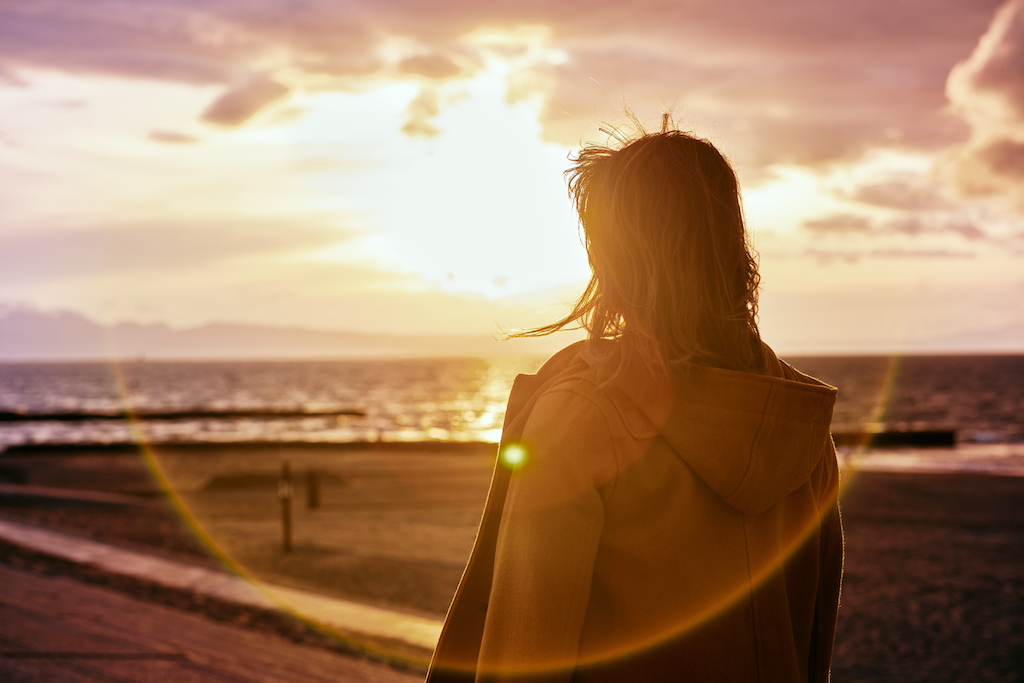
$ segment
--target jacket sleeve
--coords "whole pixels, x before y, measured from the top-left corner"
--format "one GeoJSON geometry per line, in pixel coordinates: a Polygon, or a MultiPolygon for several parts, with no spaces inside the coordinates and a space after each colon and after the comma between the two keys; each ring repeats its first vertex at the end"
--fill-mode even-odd
{"type": "Polygon", "coordinates": [[[819,500],[821,518],[819,554],[820,572],[818,592],[816,600],[808,674],[810,683],[825,683],[829,681],[830,669],[840,598],[844,556],[844,542],[840,510],[838,500],[840,488],[839,472],[830,438],[829,447],[832,452],[826,455],[827,468],[819,500]]]}
{"type": "Polygon", "coordinates": [[[571,678],[590,594],[593,569],[604,521],[604,507],[599,488],[615,479],[615,454],[610,430],[600,409],[588,399],[567,389],[547,392],[538,400],[522,435],[528,458],[512,474],[498,536],[492,585],[477,668],[477,681],[531,680],[567,681],[571,678]]]}

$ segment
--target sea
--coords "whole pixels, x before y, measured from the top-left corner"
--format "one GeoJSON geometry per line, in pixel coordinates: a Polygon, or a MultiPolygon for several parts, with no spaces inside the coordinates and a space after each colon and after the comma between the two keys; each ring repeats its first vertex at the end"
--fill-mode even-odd
{"type": "MultiPolygon", "coordinates": [[[[102,414],[131,412],[135,419],[0,420],[0,448],[21,445],[168,443],[422,441],[499,441],[507,398],[516,374],[535,372],[545,359],[529,356],[495,358],[463,358],[376,360],[185,362],[150,361],[0,364],[0,412],[34,415],[63,413],[102,414]],[[146,419],[146,413],[191,412],[181,419],[146,419]],[[263,413],[256,416],[217,417],[225,411],[263,413]]],[[[956,445],[944,448],[839,448],[842,462],[869,469],[975,471],[1024,476],[1024,355],[790,357],[785,359],[802,371],[839,388],[833,423],[833,432],[894,431],[952,431],[956,445]]]]}

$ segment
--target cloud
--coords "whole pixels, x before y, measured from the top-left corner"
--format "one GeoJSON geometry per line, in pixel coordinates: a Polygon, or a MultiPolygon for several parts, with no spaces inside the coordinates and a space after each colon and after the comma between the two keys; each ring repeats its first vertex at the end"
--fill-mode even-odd
{"type": "MultiPolygon", "coordinates": [[[[947,213],[938,215],[922,214],[907,210],[894,218],[880,222],[861,215],[849,213],[837,213],[806,221],[801,225],[817,236],[858,234],[876,239],[883,239],[896,235],[903,235],[916,238],[927,238],[942,234],[955,234],[966,240],[973,242],[991,242],[995,244],[1002,244],[1003,240],[980,229],[976,224],[954,214],[947,213]]],[[[917,253],[921,250],[913,250],[906,254],[917,253]]]]}
{"type": "Polygon", "coordinates": [[[947,209],[952,207],[952,203],[945,197],[935,185],[909,182],[898,180],[866,184],[859,187],[849,196],[856,201],[876,206],[908,210],[926,210],[947,209]]]}
{"type": "Polygon", "coordinates": [[[0,84],[8,87],[23,88],[28,86],[27,81],[20,77],[12,70],[8,67],[0,63],[0,84]]]}
{"type": "Polygon", "coordinates": [[[949,156],[948,167],[957,186],[964,194],[978,196],[1001,194],[1010,198],[1020,210],[1024,211],[1024,92],[1024,0],[1010,0],[1001,7],[970,57],[956,66],[949,75],[947,91],[951,109],[969,123],[971,130],[970,141],[954,149],[949,156]]]}
{"type": "Polygon", "coordinates": [[[556,69],[557,85],[549,116],[552,121],[562,121],[568,138],[571,119],[594,119],[595,105],[617,106],[625,96],[635,110],[656,115],[660,107],[675,105],[682,115],[727,141],[738,163],[757,166],[785,161],[815,165],[858,156],[870,146],[883,145],[938,149],[965,138],[965,126],[943,113],[945,78],[956,59],[968,54],[989,20],[995,3],[944,3],[927,6],[901,2],[815,3],[785,1],[777,3],[681,3],[645,12],[631,3],[627,16],[601,17],[601,8],[588,8],[586,15],[599,15],[571,34],[581,45],[565,40],[569,61],[556,69]]]}
{"type": "Polygon", "coordinates": [[[989,93],[1003,100],[1018,121],[1024,117],[1024,30],[1024,3],[1019,0],[1009,0],[996,14],[988,31],[979,42],[979,46],[969,60],[957,67],[963,72],[957,76],[969,80],[969,87],[978,92],[989,93]]]}
{"type": "Polygon", "coordinates": [[[985,241],[993,238],[974,224],[965,220],[955,218],[938,221],[928,224],[921,217],[913,216],[905,216],[882,223],[878,230],[882,234],[904,234],[914,236],[919,236],[927,234],[952,233],[970,241],[985,241]]]}
{"type": "MultiPolygon", "coordinates": [[[[1006,177],[1012,181],[1024,180],[1024,142],[1011,139],[998,139],[987,144],[976,152],[978,158],[990,169],[996,174],[1006,177]]],[[[1024,80],[1024,71],[1020,79],[1024,80]]]]}
{"type": "Polygon", "coordinates": [[[193,144],[200,140],[193,136],[174,131],[155,130],[150,132],[149,139],[158,142],[169,144],[193,144]]]}
{"type": "Polygon", "coordinates": [[[428,137],[436,137],[441,131],[430,122],[440,113],[437,94],[434,90],[424,89],[419,95],[410,102],[406,111],[407,117],[406,123],[402,126],[401,131],[409,137],[421,136],[428,137]]]}
{"type": "Polygon", "coordinates": [[[198,83],[222,82],[229,78],[234,65],[245,61],[260,50],[260,46],[239,27],[184,3],[178,4],[171,2],[128,3],[117,0],[94,0],[84,3],[73,0],[53,0],[45,3],[2,3],[0,9],[0,67],[38,66],[74,72],[87,72],[198,83]]]}
{"type": "Polygon", "coordinates": [[[882,230],[887,233],[905,234],[914,236],[921,235],[929,230],[920,218],[913,216],[907,216],[889,221],[882,225],[882,230]]]}
{"type": "Polygon", "coordinates": [[[249,119],[262,108],[288,94],[289,89],[266,74],[257,74],[236,87],[229,90],[216,99],[202,114],[202,119],[208,122],[226,126],[237,126],[249,119]]]}
{"type": "Polygon", "coordinates": [[[980,241],[993,239],[989,234],[978,228],[975,224],[965,220],[952,219],[943,223],[940,230],[957,234],[968,240],[975,241],[980,241]]]}
{"type": "Polygon", "coordinates": [[[460,73],[461,69],[451,58],[441,54],[432,53],[416,55],[402,60],[398,66],[398,70],[402,73],[418,75],[433,79],[444,79],[460,73]]]}
{"type": "MultiPolygon", "coordinates": [[[[811,164],[854,158],[871,146],[891,144],[934,150],[964,140],[965,124],[945,115],[945,82],[954,61],[968,54],[991,19],[996,0],[934,0],[924,3],[865,0],[854,3],[823,3],[807,0],[754,3],[738,0],[678,3],[644,0],[624,6],[616,0],[507,3],[482,3],[457,0],[406,2],[309,0],[299,5],[276,0],[155,0],[143,3],[120,0],[52,0],[45,3],[3,3],[0,12],[0,70],[11,74],[24,65],[196,83],[234,83],[240,74],[288,72],[301,82],[303,73],[337,75],[336,87],[344,89],[374,73],[379,79],[411,73],[433,79],[457,79],[459,65],[452,59],[461,38],[484,26],[509,31],[524,24],[547,28],[548,48],[565,54],[563,62],[546,66],[542,75],[550,96],[543,111],[544,137],[570,145],[595,134],[600,120],[615,117],[623,101],[643,116],[656,118],[667,105],[729,145],[737,162],[753,170],[784,161],[811,164]],[[384,48],[396,38],[413,48],[396,56],[384,48]]],[[[235,125],[282,91],[266,80],[227,92],[207,114],[218,123],[235,125]]],[[[1020,98],[1010,85],[1017,61],[993,56],[975,80],[978,88],[997,88],[1014,103],[1020,98]]]]}
{"type": "Polygon", "coordinates": [[[891,248],[887,249],[874,249],[865,253],[869,256],[887,258],[973,258],[974,254],[970,252],[941,249],[910,249],[891,248]]]}
{"type": "Polygon", "coordinates": [[[838,213],[815,219],[808,220],[803,223],[804,227],[816,233],[863,233],[872,230],[872,222],[866,217],[849,213],[838,213]]]}
{"type": "Polygon", "coordinates": [[[976,257],[972,252],[943,249],[916,249],[894,248],[879,248],[866,250],[828,249],[812,248],[805,251],[805,254],[817,260],[819,264],[827,264],[837,262],[854,264],[865,258],[902,259],[967,259],[976,257]]]}
{"type": "Polygon", "coordinates": [[[221,224],[214,226],[172,224],[164,225],[137,225],[93,230],[37,229],[0,237],[0,282],[19,284],[96,276],[114,273],[175,269],[181,271],[238,256],[277,251],[285,252],[337,243],[348,236],[331,230],[275,224],[221,224]]]}
{"type": "Polygon", "coordinates": [[[50,0],[44,3],[0,3],[0,69],[34,66],[81,73],[94,73],[201,84],[231,82],[238,74],[252,71],[267,63],[281,63],[280,55],[287,52],[290,66],[326,74],[363,74],[378,68],[380,60],[374,53],[376,30],[371,12],[326,0],[313,0],[299,8],[287,2],[223,0],[153,0],[145,3],[122,0],[50,0]]]}

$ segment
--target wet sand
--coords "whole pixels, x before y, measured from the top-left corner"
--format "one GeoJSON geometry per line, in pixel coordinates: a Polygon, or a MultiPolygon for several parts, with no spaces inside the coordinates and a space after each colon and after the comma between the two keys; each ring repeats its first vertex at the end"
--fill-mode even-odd
{"type": "Polygon", "coordinates": [[[336,596],[436,617],[444,615],[470,552],[489,483],[493,446],[451,452],[412,448],[336,451],[312,449],[283,449],[257,458],[226,450],[211,458],[191,452],[163,450],[158,457],[167,475],[196,519],[229,556],[258,576],[296,587],[323,591],[336,596]],[[294,481],[292,552],[282,553],[281,507],[277,492],[283,461],[290,463],[294,481]],[[320,505],[314,510],[307,506],[307,474],[311,469],[318,473],[320,505]],[[250,469],[241,472],[239,462],[244,460],[250,469]]]}
{"type": "MultiPolygon", "coordinates": [[[[159,463],[192,515],[228,556],[259,577],[279,583],[435,617],[442,616],[457,583],[472,542],[489,479],[492,453],[490,448],[223,448],[157,450],[159,463]],[[278,485],[281,463],[288,460],[294,475],[293,552],[282,553],[278,485]],[[320,471],[320,508],[306,509],[305,472],[320,471]]],[[[846,566],[833,669],[833,681],[1024,681],[1024,509],[1024,478],[958,474],[861,473],[847,473],[843,507],[846,536],[846,566]]],[[[214,564],[218,561],[161,496],[141,457],[97,453],[0,455],[0,472],[5,480],[35,485],[109,491],[140,496],[146,503],[130,507],[4,497],[0,515],[174,557],[214,564]]]]}
{"type": "MultiPolygon", "coordinates": [[[[263,580],[426,616],[443,617],[471,549],[490,478],[493,447],[470,446],[443,450],[410,447],[349,449],[299,448],[160,448],[155,459],[194,520],[228,559],[263,580]],[[283,463],[288,462],[293,475],[292,552],[283,552],[279,482],[283,463]],[[318,472],[320,505],[315,509],[307,508],[307,473],[311,470],[318,472]]],[[[64,458],[57,452],[51,455],[0,456],[0,466],[23,473],[24,483],[131,493],[148,497],[151,503],[129,511],[109,507],[44,503],[5,505],[3,514],[52,527],[76,531],[100,540],[157,547],[163,552],[211,560],[211,553],[159,494],[159,488],[140,457],[85,452],[64,458]]]]}

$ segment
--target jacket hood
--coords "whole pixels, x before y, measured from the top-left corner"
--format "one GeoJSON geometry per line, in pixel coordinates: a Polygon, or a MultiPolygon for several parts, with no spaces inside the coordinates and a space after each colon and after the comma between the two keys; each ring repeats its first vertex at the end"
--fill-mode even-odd
{"type": "Polygon", "coordinates": [[[615,400],[627,429],[637,438],[648,438],[660,435],[686,464],[729,505],[745,513],[760,514],[806,482],[822,458],[833,451],[830,426],[837,389],[790,368],[765,345],[767,374],[752,374],[709,367],[697,369],[686,378],[668,382],[634,377],[613,380],[609,390],[629,400],[615,400]]]}

